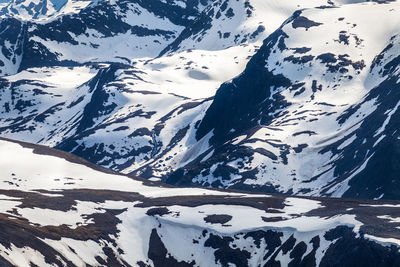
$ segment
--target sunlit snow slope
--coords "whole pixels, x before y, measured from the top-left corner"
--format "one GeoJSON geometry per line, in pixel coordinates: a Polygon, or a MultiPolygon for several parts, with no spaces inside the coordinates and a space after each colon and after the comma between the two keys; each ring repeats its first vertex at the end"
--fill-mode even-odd
{"type": "Polygon", "coordinates": [[[61,266],[105,265],[110,266],[263,266],[334,266],[339,263],[343,266],[358,264],[363,266],[396,265],[400,263],[398,248],[400,237],[399,229],[400,203],[396,202],[315,199],[289,197],[273,195],[249,194],[200,189],[174,188],[111,172],[67,153],[41,146],[1,139],[0,146],[0,258],[1,265],[36,266],[54,265],[61,266]],[[351,248],[351,256],[346,252],[351,248]]]}

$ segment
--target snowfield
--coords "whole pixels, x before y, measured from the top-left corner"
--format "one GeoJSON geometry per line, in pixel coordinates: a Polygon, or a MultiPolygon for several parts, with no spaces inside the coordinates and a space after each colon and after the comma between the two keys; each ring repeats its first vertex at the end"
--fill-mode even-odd
{"type": "MultiPolygon", "coordinates": [[[[0,219],[3,228],[0,252],[0,260],[20,266],[56,264],[61,265],[69,263],[76,266],[105,264],[161,266],[167,254],[173,265],[179,262],[201,266],[217,266],[231,264],[251,266],[276,263],[282,265],[310,260],[318,265],[331,260],[328,251],[336,252],[341,249],[335,245],[339,242],[353,242],[374,248],[380,246],[380,253],[394,250],[386,244],[399,244],[397,224],[400,217],[399,203],[345,200],[313,199],[188,188],[173,188],[108,171],[67,153],[31,144],[2,139],[0,143],[0,200],[1,204],[0,219]],[[11,230],[16,226],[23,230],[21,235],[11,230]],[[228,260],[220,253],[234,253],[228,260]],[[301,255],[294,254],[302,246],[301,255]],[[390,231],[392,238],[386,237],[390,231]]],[[[388,260],[399,261],[398,249],[388,260]]]]}

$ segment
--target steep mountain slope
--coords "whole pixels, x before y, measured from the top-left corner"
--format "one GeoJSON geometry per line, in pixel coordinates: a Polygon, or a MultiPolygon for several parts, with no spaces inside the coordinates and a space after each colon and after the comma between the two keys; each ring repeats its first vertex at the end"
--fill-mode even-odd
{"type": "Polygon", "coordinates": [[[218,0],[209,5],[190,25],[184,29],[178,38],[177,38],[161,52],[161,54],[191,49],[212,50],[210,51],[222,50],[234,46],[247,45],[259,42],[264,39],[276,29],[297,10],[313,7],[324,6],[331,6],[334,2],[324,1],[302,1],[298,0],[292,1],[261,1],[255,0],[251,1],[247,0],[243,1],[229,0],[218,0]]]}
{"type": "Polygon", "coordinates": [[[0,75],[2,76],[10,74],[17,73],[22,60],[23,50],[25,39],[26,25],[22,22],[13,18],[8,19],[0,19],[0,44],[1,48],[0,57],[0,75]]]}
{"type": "MultiPolygon", "coordinates": [[[[4,43],[2,53],[4,58],[19,57],[20,61],[13,61],[13,68],[0,64],[1,74],[14,74],[19,70],[23,70],[29,67],[37,67],[53,65],[74,65],[81,63],[105,61],[129,63],[131,58],[138,57],[154,57],[183,30],[184,26],[194,19],[204,7],[207,1],[192,1],[183,4],[179,2],[145,1],[139,0],[135,1],[97,1],[83,7],[76,12],[60,12],[57,16],[38,21],[30,19],[26,20],[22,19],[15,21],[18,17],[10,11],[3,16],[2,22],[4,29],[9,24],[18,24],[12,32],[8,33],[0,32],[4,43]],[[18,45],[21,41],[24,46],[17,51],[13,51],[8,48],[18,45]],[[12,39],[16,32],[21,32],[22,37],[18,39],[18,43],[12,39]]],[[[44,5],[48,1],[37,1],[44,5]]],[[[27,2],[17,2],[25,6],[27,2]]]]}
{"type": "Polygon", "coordinates": [[[52,1],[46,1],[8,1],[4,3],[0,3],[0,16],[4,18],[5,17],[16,17],[20,19],[36,19],[44,17],[46,18],[56,13],[56,9],[53,5],[52,1]]]}
{"type": "Polygon", "coordinates": [[[153,179],[162,179],[172,184],[231,188],[302,195],[398,199],[397,166],[397,136],[396,127],[399,32],[399,2],[329,1],[280,1],[242,0],[170,2],[171,1],[99,1],[83,6],[79,11],[62,13],[63,7],[54,16],[26,21],[10,13],[0,21],[0,70],[4,76],[0,78],[0,136],[48,145],[77,155],[108,168],[153,179]]]}
{"type": "Polygon", "coordinates": [[[220,87],[197,132],[197,139],[209,139],[212,146],[196,159],[171,176],[168,181],[177,184],[195,184],[204,186],[225,187],[305,195],[340,196],[399,199],[399,188],[397,179],[398,161],[397,107],[399,100],[396,90],[399,86],[399,44],[398,31],[400,6],[398,2],[384,4],[372,3],[351,4],[335,8],[310,9],[297,13],[279,29],[265,40],[263,45],[241,75],[220,87]],[[385,23],[380,22],[384,15],[385,23]]]}
{"type": "Polygon", "coordinates": [[[258,265],[277,266],[355,266],[392,266],[400,263],[398,248],[400,237],[398,218],[400,214],[400,203],[396,202],[313,199],[268,195],[247,194],[243,193],[167,187],[133,177],[128,177],[91,164],[70,154],[41,146],[0,139],[0,223],[2,230],[0,234],[0,261],[2,265],[32,266],[57,265],[77,266],[88,265],[159,266],[254,266],[258,265]]]}
{"type": "MultiPolygon", "coordinates": [[[[194,135],[196,122],[200,120],[203,113],[209,104],[209,97],[213,96],[217,87],[224,81],[231,79],[242,70],[249,56],[258,48],[259,42],[269,30],[237,45],[227,40],[219,40],[226,45],[218,49],[204,46],[204,42],[200,42],[188,37],[185,43],[191,43],[190,50],[184,50],[188,48],[171,49],[168,53],[161,52],[162,56],[149,60],[136,60],[135,68],[141,72],[135,72],[135,76],[124,74],[124,81],[118,80],[125,84],[130,81],[128,87],[135,91],[143,91],[157,93],[146,96],[159,104],[159,101],[168,102],[171,96],[164,98],[160,93],[178,95],[188,99],[180,99],[179,102],[174,102],[174,106],[167,109],[170,113],[153,111],[158,113],[154,122],[139,124],[135,124],[136,128],[133,132],[131,124],[124,126],[126,133],[118,136],[123,142],[112,139],[111,150],[107,141],[96,133],[91,132],[85,136],[79,135],[60,144],[56,147],[89,159],[104,166],[126,172],[130,172],[147,177],[163,177],[179,166],[184,152],[195,143],[194,135]],[[115,154],[127,149],[130,154],[125,153],[115,154]],[[142,146],[143,134],[147,142],[142,146]],[[130,143],[136,145],[128,149],[130,143]],[[97,153],[92,158],[93,150],[97,153]],[[138,128],[140,132],[134,133],[138,128]]],[[[181,40],[186,32],[198,25],[200,21],[206,17],[212,18],[210,25],[229,26],[225,20],[230,21],[237,18],[212,17],[209,13],[221,13],[231,6],[236,10],[244,9],[250,3],[246,1],[223,1],[214,3],[204,10],[202,14],[184,30],[177,40],[181,40]]],[[[261,1],[254,1],[256,7],[251,7],[253,12],[245,17],[241,22],[243,26],[265,14],[266,9],[259,8],[261,1]]],[[[268,25],[268,29],[274,29],[276,23],[284,22],[285,17],[281,15],[278,19],[264,21],[263,25],[268,25]]],[[[270,14],[282,14],[282,6],[276,5],[268,9],[270,14]]],[[[206,39],[215,38],[215,31],[206,31],[201,34],[206,39]]],[[[243,35],[253,33],[256,29],[249,28],[245,33],[240,27],[237,31],[243,35]]],[[[290,7],[293,11],[301,6],[294,3],[290,7]]],[[[127,115],[121,114],[119,118],[127,115]]],[[[131,107],[131,113],[135,108],[131,107]]]]}
{"type": "MultiPolygon", "coordinates": [[[[13,76],[4,77],[2,82],[1,113],[1,135],[52,145],[65,141],[60,147],[68,148],[106,166],[121,170],[128,168],[133,171],[154,155],[161,141],[155,140],[156,134],[160,132],[160,119],[169,117],[182,106],[191,106],[204,100],[192,101],[186,97],[175,96],[176,93],[188,95],[178,90],[163,90],[162,84],[148,89],[137,83],[154,84],[159,77],[143,71],[155,73],[157,66],[153,63],[147,64],[148,58],[135,60],[139,56],[156,56],[165,46],[167,41],[172,38],[202,10],[207,1],[191,1],[187,3],[151,1],[139,1],[133,2],[119,1],[115,3],[105,1],[86,8],[77,14],[63,16],[45,23],[26,23],[11,19],[3,20],[3,51],[4,57],[3,74],[20,72],[13,76]],[[98,140],[104,135],[95,130],[110,127],[113,134],[109,140],[98,140]],[[70,144],[76,140],[83,145],[76,151],[70,144]],[[99,154],[97,139],[106,150],[99,154]],[[21,37],[16,38],[14,33],[22,27],[21,37]],[[105,61],[105,64],[91,64],[90,61],[105,61]],[[90,39],[90,42],[81,42],[80,37],[90,39]],[[107,61],[125,62],[123,64],[111,64],[107,61]],[[10,29],[10,21],[15,22],[16,26],[10,29]],[[125,139],[119,144],[114,142],[120,138],[125,139]],[[137,63],[142,64],[139,68],[132,66],[137,63]],[[83,132],[90,128],[97,128],[90,131],[83,132]],[[92,139],[84,143],[90,135],[92,139]],[[155,118],[150,117],[157,112],[155,118]],[[120,49],[117,45],[125,47],[120,49]],[[160,106],[162,100],[165,104],[160,106]]],[[[239,69],[211,82],[206,86],[216,88],[218,84],[243,70],[239,69]]],[[[211,93],[207,90],[206,96],[215,94],[215,88],[211,93]]],[[[177,133],[172,133],[165,137],[170,139],[177,133]]],[[[184,69],[184,75],[193,73],[184,69]]],[[[195,82],[197,72],[193,71],[195,82]]],[[[243,68],[245,59],[241,59],[243,68]]]]}
{"type": "MultiPolygon", "coordinates": [[[[20,44],[6,55],[19,55],[12,68],[5,66],[3,71],[19,74],[3,77],[2,85],[0,131],[2,136],[54,146],[81,156],[91,161],[116,170],[135,173],[148,177],[163,177],[180,166],[184,152],[196,143],[195,134],[196,121],[200,121],[219,85],[240,73],[248,60],[258,48],[262,40],[287,18],[295,10],[304,6],[300,3],[280,4],[273,1],[267,5],[262,1],[221,1],[213,3],[204,9],[205,2],[192,2],[178,6],[155,1],[150,5],[140,1],[132,2],[120,1],[113,3],[106,1],[85,8],[77,14],[71,14],[39,23],[24,23],[17,21],[19,27],[26,27],[19,40],[4,41],[20,44]],[[204,27],[203,41],[189,36],[185,41],[183,36],[197,25],[209,15],[211,28],[204,27]],[[240,43],[227,38],[221,38],[217,50],[207,40],[214,38],[216,30],[241,35],[240,43]],[[187,46],[161,52],[167,41],[181,31],[177,40],[183,41],[187,46]],[[230,10],[237,15],[233,17],[216,15],[230,10]],[[165,55],[153,59],[147,58],[161,53],[165,55]],[[256,30],[261,26],[266,29],[262,31],[256,30]],[[105,63],[93,65],[92,61],[105,63]],[[233,32],[232,25],[239,27],[233,32]],[[249,11],[245,15],[241,9],[249,11]],[[96,23],[101,17],[102,23],[96,23]]],[[[327,1],[316,1],[315,5],[325,5],[327,1]]],[[[7,35],[12,35],[14,28],[7,35]]],[[[6,19],[5,28],[9,25],[6,19]]]]}
{"type": "Polygon", "coordinates": [[[10,0],[12,1],[4,1],[4,3],[0,3],[0,17],[5,18],[11,17],[21,19],[19,20],[29,21],[33,20],[38,21],[44,21],[58,16],[63,14],[74,13],[78,13],[78,12],[93,2],[91,1],[87,1],[71,0],[73,1],[63,0],[36,1],[32,0],[26,1],[10,0]]]}

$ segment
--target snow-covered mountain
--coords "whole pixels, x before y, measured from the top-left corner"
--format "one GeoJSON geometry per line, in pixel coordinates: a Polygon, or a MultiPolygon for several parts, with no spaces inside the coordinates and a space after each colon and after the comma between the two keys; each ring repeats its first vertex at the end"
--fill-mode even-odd
{"type": "Polygon", "coordinates": [[[400,215],[399,202],[340,200],[290,197],[279,195],[252,194],[189,188],[175,188],[130,176],[125,176],[92,164],[71,154],[36,145],[0,139],[0,226],[0,263],[5,266],[43,266],[47,265],[64,266],[235,266],[392,266],[400,265],[400,254],[397,246],[400,241],[399,223],[397,219],[400,215]]]}
{"type": "MultiPolygon", "coordinates": [[[[62,13],[53,18],[38,21],[32,20],[19,20],[13,31],[7,34],[2,32],[2,38],[5,42],[3,56],[6,60],[11,61],[11,67],[4,63],[0,68],[3,74],[14,74],[18,71],[31,67],[39,67],[53,65],[73,65],[91,62],[117,62],[130,63],[131,58],[142,57],[153,57],[170,42],[175,39],[184,27],[194,19],[204,7],[199,1],[192,1],[187,4],[179,5],[179,2],[146,1],[97,1],[76,12],[62,13]],[[23,43],[23,48],[17,51],[9,49],[20,44],[15,41],[15,31],[19,29],[22,36],[17,40],[23,43]],[[12,56],[20,58],[20,60],[10,60],[12,56]]],[[[19,16],[12,16],[1,21],[5,24],[16,24],[15,19],[19,16]]]]}
{"type": "Polygon", "coordinates": [[[400,55],[400,1],[326,0],[137,0],[61,1],[39,0],[0,1],[0,266],[14,266],[266,266],[400,266],[399,123],[400,55]],[[320,197],[349,197],[368,200],[320,197]]]}
{"type": "MultiPolygon", "coordinates": [[[[28,20],[35,19],[33,20],[47,19],[56,15],[60,9],[68,4],[76,3],[80,1],[70,1],[66,0],[54,1],[49,0],[41,1],[37,1],[33,0],[29,1],[11,0],[13,1],[5,1],[0,3],[0,15],[2,18],[13,17],[23,20],[28,20]]],[[[86,1],[86,6],[91,3],[88,1],[86,1]]],[[[81,3],[85,3],[85,1],[81,1],[81,3]]],[[[78,11],[80,9],[74,9],[78,11]]]]}
{"type": "Polygon", "coordinates": [[[73,153],[99,165],[118,171],[166,181],[171,184],[231,188],[314,196],[341,196],[398,199],[396,113],[398,100],[394,88],[398,87],[399,2],[331,1],[264,1],[259,0],[189,1],[137,1],[99,1],[88,3],[75,12],[62,12],[64,5],[55,15],[28,20],[21,19],[10,11],[1,21],[0,83],[0,136],[51,146],[73,153]]]}
{"type": "MultiPolygon", "coordinates": [[[[1,135],[27,141],[55,146],[74,153],[94,162],[119,171],[132,172],[150,177],[163,177],[180,166],[184,152],[196,143],[195,134],[195,125],[211,102],[211,98],[220,84],[239,74],[266,36],[271,33],[295,10],[305,6],[299,2],[281,5],[273,1],[267,5],[262,1],[215,2],[205,8],[206,2],[191,2],[184,5],[156,1],[152,5],[141,2],[119,2],[100,2],[83,10],[77,14],[64,15],[46,22],[17,22],[19,27],[26,27],[19,39],[15,40],[14,29],[4,33],[6,37],[12,35],[14,39],[4,43],[15,43],[3,56],[10,64],[3,65],[3,73],[15,74],[3,77],[3,91],[1,101],[1,135]],[[173,38],[180,40],[189,32],[194,35],[196,27],[209,14],[214,26],[202,33],[203,41],[189,37],[177,48],[167,43],[176,43],[173,38]],[[240,43],[220,37],[221,47],[214,47],[207,41],[215,37],[215,31],[232,32],[232,21],[237,25],[240,43]],[[216,15],[231,9],[238,15],[229,17],[216,15]],[[143,29],[140,34],[128,28],[143,29]],[[260,20],[264,14],[272,19],[260,20]],[[96,23],[101,16],[102,24],[96,23]],[[242,14],[241,9],[249,11],[242,14]]],[[[315,5],[326,5],[326,1],[316,1],[315,5]]],[[[10,20],[4,20],[6,26],[10,20]]]]}
{"type": "Polygon", "coordinates": [[[276,31],[264,40],[264,44],[250,61],[241,75],[221,86],[200,124],[196,136],[198,140],[209,139],[212,145],[194,160],[169,177],[169,183],[186,185],[193,184],[204,186],[238,188],[269,192],[282,192],[291,194],[323,196],[341,196],[399,199],[398,166],[398,122],[397,118],[400,65],[398,54],[400,46],[399,38],[400,6],[398,2],[384,4],[370,3],[344,5],[337,8],[317,8],[297,12],[276,31]]]}

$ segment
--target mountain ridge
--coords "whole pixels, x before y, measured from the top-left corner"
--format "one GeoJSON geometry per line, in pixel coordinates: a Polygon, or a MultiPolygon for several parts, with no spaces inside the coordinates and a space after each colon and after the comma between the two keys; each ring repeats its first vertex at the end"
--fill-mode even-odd
{"type": "Polygon", "coordinates": [[[130,178],[102,168],[93,168],[92,164],[85,165],[86,161],[64,152],[36,145],[0,139],[0,161],[2,182],[0,188],[2,238],[0,242],[0,259],[5,265],[54,264],[58,265],[107,264],[129,266],[164,266],[166,256],[170,264],[212,266],[264,264],[268,265],[297,264],[325,266],[336,264],[372,266],[376,264],[395,264],[399,259],[398,251],[393,244],[398,244],[398,223],[393,219],[398,212],[398,201],[382,201],[296,197],[187,188],[174,188],[134,177],[130,178]],[[374,257],[365,257],[365,251],[373,252],[374,257]],[[351,258],[345,251],[353,246],[351,258]],[[47,166],[36,163],[44,161],[48,162],[47,166]],[[252,221],[243,221],[244,217],[250,217],[252,221]],[[22,160],[14,161],[15,156],[22,160]],[[132,243],[136,244],[132,251],[132,243]]]}

